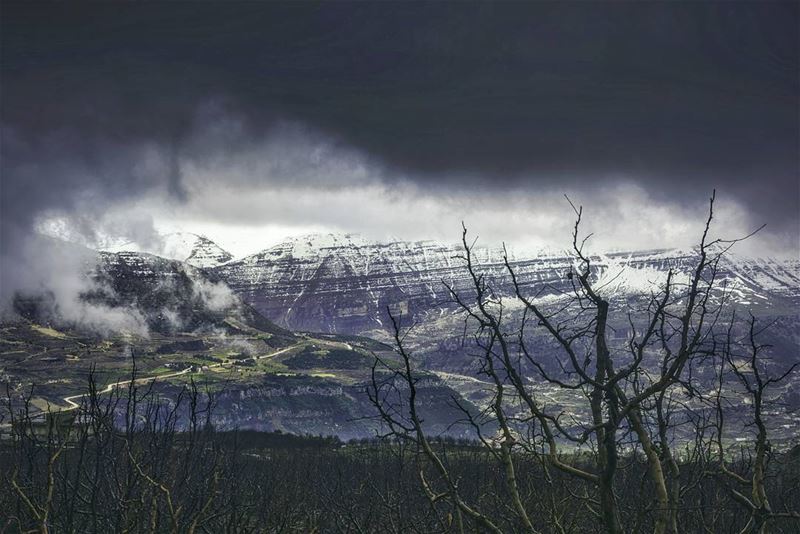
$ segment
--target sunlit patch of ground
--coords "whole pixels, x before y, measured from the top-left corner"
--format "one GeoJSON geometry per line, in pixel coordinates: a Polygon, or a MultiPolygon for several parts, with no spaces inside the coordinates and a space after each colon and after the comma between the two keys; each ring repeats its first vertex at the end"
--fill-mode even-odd
{"type": "Polygon", "coordinates": [[[67,337],[65,334],[49,327],[42,326],[40,325],[32,324],[31,328],[35,330],[41,334],[51,337],[61,339],[66,339],[67,337]]]}

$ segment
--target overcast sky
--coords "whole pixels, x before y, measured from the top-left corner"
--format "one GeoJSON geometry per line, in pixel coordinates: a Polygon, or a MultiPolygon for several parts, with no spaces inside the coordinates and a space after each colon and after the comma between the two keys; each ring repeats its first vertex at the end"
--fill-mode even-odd
{"type": "Polygon", "coordinates": [[[718,189],[718,234],[734,238],[765,222],[768,228],[748,245],[752,253],[797,255],[800,218],[800,172],[798,168],[798,3],[792,2],[437,3],[433,4],[249,3],[54,5],[2,2],[2,140],[0,216],[6,284],[18,251],[36,228],[58,227],[90,245],[113,235],[143,243],[157,241],[160,232],[182,229],[206,234],[239,255],[259,250],[285,236],[313,231],[356,232],[374,238],[458,240],[461,219],[485,239],[527,245],[565,245],[572,219],[564,194],[586,207],[587,228],[596,231],[595,246],[616,249],[691,245],[698,237],[709,193],[718,189]]]}

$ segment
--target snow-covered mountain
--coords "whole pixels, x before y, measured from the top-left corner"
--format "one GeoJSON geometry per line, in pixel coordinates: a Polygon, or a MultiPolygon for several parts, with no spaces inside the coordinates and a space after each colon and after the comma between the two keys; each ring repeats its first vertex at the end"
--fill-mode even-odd
{"type": "Polygon", "coordinates": [[[146,253],[157,255],[165,258],[184,262],[199,268],[215,267],[233,259],[231,254],[209,239],[204,236],[188,232],[176,232],[163,235],[158,242],[149,247],[144,247],[136,243],[128,242],[120,242],[100,249],[105,252],[119,253],[123,252],[146,253]]]}
{"type": "MultiPolygon", "coordinates": [[[[461,247],[429,241],[376,243],[354,235],[315,234],[288,239],[262,252],[210,269],[247,302],[276,323],[292,329],[357,334],[386,328],[386,307],[423,323],[454,308],[443,281],[458,291],[468,291],[469,282],[461,247]]],[[[645,294],[665,281],[669,268],[675,270],[677,279],[688,279],[697,259],[693,250],[656,250],[652,251],[618,252],[593,257],[595,286],[613,298],[645,294]]],[[[800,300],[800,260],[746,259],[729,255],[721,266],[719,277],[738,303],[751,307],[779,308],[795,314],[800,300]]],[[[569,290],[567,274],[574,265],[574,258],[565,251],[510,251],[510,262],[524,291],[539,298],[569,290]]],[[[501,248],[475,247],[474,264],[500,295],[511,294],[511,281],[503,262],[503,252],[501,248]]]]}
{"type": "Polygon", "coordinates": [[[209,239],[201,235],[181,233],[182,234],[171,234],[171,236],[176,236],[171,242],[168,237],[166,248],[176,243],[175,252],[172,258],[179,259],[196,267],[203,268],[214,267],[225,263],[233,259],[233,255],[228,252],[209,239]],[[180,241],[180,245],[176,244],[180,241]],[[188,239],[184,238],[185,235],[188,239]]]}

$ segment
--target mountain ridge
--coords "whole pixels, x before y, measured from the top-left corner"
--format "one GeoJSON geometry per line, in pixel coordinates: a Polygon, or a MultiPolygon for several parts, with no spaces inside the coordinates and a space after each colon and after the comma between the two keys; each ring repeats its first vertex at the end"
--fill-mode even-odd
{"type": "MultiPolygon", "coordinates": [[[[284,327],[313,331],[361,334],[376,328],[385,329],[386,307],[411,316],[412,320],[443,310],[448,299],[443,280],[457,290],[469,290],[461,246],[427,241],[370,242],[353,235],[337,236],[330,234],[322,237],[304,236],[288,239],[263,251],[208,269],[264,315],[284,327]]],[[[646,293],[664,281],[668,270],[673,269],[679,279],[689,275],[697,258],[697,251],[689,249],[653,249],[591,255],[595,283],[612,297],[646,293]]],[[[750,305],[770,304],[783,298],[796,302],[800,297],[800,261],[729,256],[721,262],[720,277],[739,302],[750,305]]],[[[509,249],[508,256],[523,289],[542,294],[557,294],[570,288],[566,274],[574,268],[577,259],[566,251],[544,250],[535,255],[509,249]]],[[[502,247],[478,247],[473,248],[474,264],[504,294],[511,295],[510,279],[504,264],[502,247]]]]}

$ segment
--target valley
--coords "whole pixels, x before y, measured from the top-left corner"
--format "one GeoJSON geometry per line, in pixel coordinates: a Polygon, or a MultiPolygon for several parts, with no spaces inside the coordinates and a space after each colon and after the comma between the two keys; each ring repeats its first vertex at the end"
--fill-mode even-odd
{"type": "MultiPolygon", "coordinates": [[[[136,387],[153,388],[169,397],[192,383],[217,401],[216,425],[224,429],[241,428],[358,438],[373,436],[379,429],[367,392],[375,358],[397,363],[387,309],[400,318],[406,343],[423,374],[430,428],[449,435],[472,436],[472,429],[452,422],[463,418],[447,399],[454,396],[480,412],[491,399],[492,384],[482,375],[463,311],[456,305],[445,284],[464,296],[471,293],[459,247],[425,242],[372,243],[352,235],[315,235],[292,239],[239,261],[205,237],[172,235],[168,258],[119,246],[117,251],[101,251],[86,265],[91,289],[83,294],[81,303],[101,312],[120,312],[136,317],[144,331],[101,333],[59,319],[47,299],[19,299],[20,321],[3,324],[0,330],[1,376],[16,407],[27,398],[35,411],[73,410],[84,398],[87,376],[93,372],[99,390],[108,395],[125,389],[135,371],[136,387]]],[[[772,323],[772,362],[776,369],[800,360],[797,310],[799,262],[729,258],[721,270],[724,290],[713,298],[728,298],[772,323]]],[[[672,269],[678,277],[687,277],[693,261],[692,251],[647,251],[594,257],[594,282],[619,308],[610,318],[616,350],[623,350],[631,332],[629,320],[640,326],[647,294],[672,269]]],[[[574,266],[568,253],[541,251],[529,254],[509,252],[509,263],[517,274],[520,287],[548,309],[558,309],[570,289],[567,274],[574,266]]],[[[477,268],[484,273],[512,323],[521,319],[523,310],[515,299],[501,249],[474,248],[477,268]]],[[[771,419],[777,441],[791,440],[800,396],[796,383],[788,382],[773,393],[780,406],[771,419]]],[[[531,382],[530,387],[549,402],[550,409],[571,414],[577,429],[588,418],[576,393],[544,383],[531,382]]],[[[544,369],[558,374],[558,353],[541,329],[529,329],[525,342],[535,350],[544,369]]],[[[696,369],[699,379],[711,381],[711,370],[696,369]]],[[[702,410],[695,400],[683,399],[687,406],[702,410]]]]}

